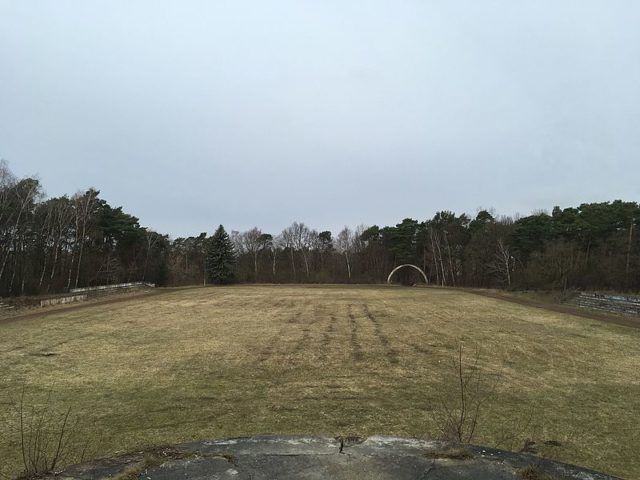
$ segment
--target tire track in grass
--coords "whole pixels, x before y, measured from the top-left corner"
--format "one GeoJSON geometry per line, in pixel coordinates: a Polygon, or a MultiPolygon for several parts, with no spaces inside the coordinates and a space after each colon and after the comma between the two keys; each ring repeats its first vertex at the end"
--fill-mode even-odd
{"type": "Polygon", "coordinates": [[[351,331],[350,341],[351,349],[351,356],[353,360],[357,362],[363,360],[363,355],[361,346],[358,339],[358,325],[355,316],[353,312],[353,305],[349,304],[348,307],[348,314],[351,331]]]}
{"type": "Polygon", "coordinates": [[[426,348],[418,344],[412,343],[407,344],[414,349],[414,351],[421,354],[430,355],[432,352],[426,348]]]}
{"type": "Polygon", "coordinates": [[[295,359],[303,350],[308,349],[312,336],[312,327],[317,321],[314,307],[314,314],[311,313],[311,307],[314,305],[307,299],[303,305],[292,313],[278,330],[271,338],[269,342],[262,350],[259,356],[258,363],[264,363],[281,356],[281,363],[289,365],[296,363],[295,359]],[[301,336],[294,340],[297,331],[301,331],[301,336]],[[306,322],[305,319],[311,319],[306,322]]]}
{"type": "Polygon", "coordinates": [[[302,335],[298,340],[293,350],[294,355],[300,354],[306,347],[308,351],[309,350],[316,350],[308,348],[311,342],[310,341],[312,336],[311,331],[316,325],[318,321],[321,317],[320,313],[321,307],[317,304],[313,304],[313,311],[309,313],[311,313],[309,321],[298,321],[297,324],[301,325],[302,335]]]}
{"type": "Polygon", "coordinates": [[[316,328],[318,323],[322,317],[322,309],[320,305],[310,302],[308,299],[305,303],[305,310],[306,316],[302,317],[299,314],[297,324],[301,326],[302,334],[292,351],[293,355],[299,355],[304,350],[312,352],[316,350],[315,346],[311,345],[312,331],[316,328]],[[308,308],[313,306],[313,309],[308,308]]]}
{"type": "Polygon", "coordinates": [[[305,346],[309,345],[310,333],[310,329],[307,325],[302,328],[302,337],[297,341],[295,346],[292,352],[295,355],[301,353],[305,346]]]}
{"type": "Polygon", "coordinates": [[[322,336],[321,345],[321,353],[320,357],[321,361],[325,362],[328,358],[328,354],[331,342],[334,338],[336,321],[336,315],[330,314],[329,322],[322,336]]]}
{"type": "Polygon", "coordinates": [[[390,342],[388,337],[382,331],[381,325],[378,319],[371,312],[366,304],[362,304],[362,308],[366,317],[367,317],[372,324],[374,329],[374,334],[385,350],[385,354],[390,363],[395,364],[399,364],[398,354],[397,350],[390,346],[390,342]]]}
{"type": "Polygon", "coordinates": [[[292,324],[297,323],[299,318],[302,313],[299,309],[278,329],[277,333],[272,336],[261,350],[258,356],[257,363],[266,363],[274,357],[276,353],[274,348],[278,341],[285,337],[288,330],[292,328],[292,324]]]}

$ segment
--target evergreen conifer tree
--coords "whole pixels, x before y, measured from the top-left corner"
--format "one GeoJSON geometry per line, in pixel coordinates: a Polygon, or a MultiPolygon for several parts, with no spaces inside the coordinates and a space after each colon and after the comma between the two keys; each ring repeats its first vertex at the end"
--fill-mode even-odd
{"type": "Polygon", "coordinates": [[[234,270],[236,259],[234,248],[229,236],[221,224],[214,234],[208,241],[206,259],[206,265],[208,281],[215,284],[228,284],[234,282],[234,270]]]}

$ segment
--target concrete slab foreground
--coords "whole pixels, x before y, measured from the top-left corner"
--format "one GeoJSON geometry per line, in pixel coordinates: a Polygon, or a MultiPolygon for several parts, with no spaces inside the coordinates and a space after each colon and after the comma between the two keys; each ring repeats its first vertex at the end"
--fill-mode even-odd
{"type": "Polygon", "coordinates": [[[272,480],[276,479],[307,480],[331,479],[342,480],[545,480],[610,480],[616,477],[526,454],[519,454],[469,445],[454,446],[441,442],[383,436],[335,438],[330,437],[277,435],[204,441],[164,447],[71,467],[51,478],[71,480],[128,479],[163,480],[183,479],[196,480],[272,480]]]}

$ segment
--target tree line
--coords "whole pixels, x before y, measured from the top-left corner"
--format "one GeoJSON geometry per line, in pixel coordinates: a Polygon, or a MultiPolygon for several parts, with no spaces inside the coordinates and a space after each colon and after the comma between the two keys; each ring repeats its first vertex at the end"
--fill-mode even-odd
{"type": "Polygon", "coordinates": [[[17,179],[5,161],[0,163],[0,296],[64,292],[77,287],[136,281],[145,281],[166,284],[169,274],[167,261],[171,244],[168,237],[141,226],[137,218],[123,211],[121,207],[113,207],[100,197],[98,190],[91,189],[68,196],[45,198],[41,184],[37,178],[17,179]]]}
{"type": "MultiPolygon", "coordinates": [[[[640,290],[640,245],[637,234],[640,212],[638,203],[618,200],[536,212],[522,217],[499,216],[489,210],[481,210],[474,216],[442,210],[427,220],[406,218],[394,226],[366,226],[346,227],[336,233],[316,230],[300,222],[294,222],[280,232],[264,232],[257,227],[243,232],[232,231],[228,234],[221,225],[216,233],[173,239],[140,225],[138,218],[108,204],[94,188],[68,196],[45,198],[40,182],[33,178],[17,179],[3,161],[0,166],[0,296],[65,292],[71,288],[134,281],[147,281],[162,285],[186,285],[212,282],[321,283],[382,283],[395,266],[406,263],[415,264],[424,270],[431,283],[436,285],[525,289],[569,289],[635,291],[640,290]],[[226,262],[223,275],[218,272],[216,262],[226,262]],[[224,245],[224,259],[215,245],[224,245]]],[[[405,268],[397,273],[397,280],[408,284],[419,281],[418,273],[405,268]]]]}
{"type": "MultiPolygon", "coordinates": [[[[237,273],[239,282],[333,282],[378,283],[386,281],[387,275],[395,266],[410,263],[422,268],[433,285],[523,289],[568,289],[636,291],[640,288],[640,244],[637,236],[640,208],[637,203],[617,200],[612,202],[592,203],[563,209],[556,207],[549,213],[540,211],[525,217],[498,216],[486,210],[481,210],[473,217],[448,211],[437,212],[431,219],[422,221],[406,218],[394,226],[346,227],[334,237],[327,231],[318,232],[297,221],[275,236],[263,233],[257,227],[245,232],[232,232],[231,236],[238,256],[237,273]]],[[[420,275],[411,269],[398,271],[397,280],[407,284],[420,281],[420,275]]]]}

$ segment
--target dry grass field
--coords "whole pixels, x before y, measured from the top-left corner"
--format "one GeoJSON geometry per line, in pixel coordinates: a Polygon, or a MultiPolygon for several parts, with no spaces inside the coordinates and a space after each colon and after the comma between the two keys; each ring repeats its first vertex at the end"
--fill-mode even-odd
{"type": "Polygon", "coordinates": [[[454,290],[373,286],[237,286],[180,290],[149,298],[132,298],[120,303],[57,311],[46,316],[0,323],[0,459],[6,475],[20,472],[19,415],[14,407],[24,392],[24,416],[46,403],[53,414],[70,407],[83,421],[77,432],[93,442],[92,455],[106,455],[156,444],[261,433],[309,433],[364,436],[376,433],[421,437],[439,437],[442,418],[441,403],[455,393],[456,378],[453,363],[460,341],[470,358],[479,347],[478,374],[494,387],[492,398],[481,412],[475,443],[519,449],[526,438],[535,441],[539,454],[629,478],[640,478],[640,330],[509,303],[454,290]]]}

